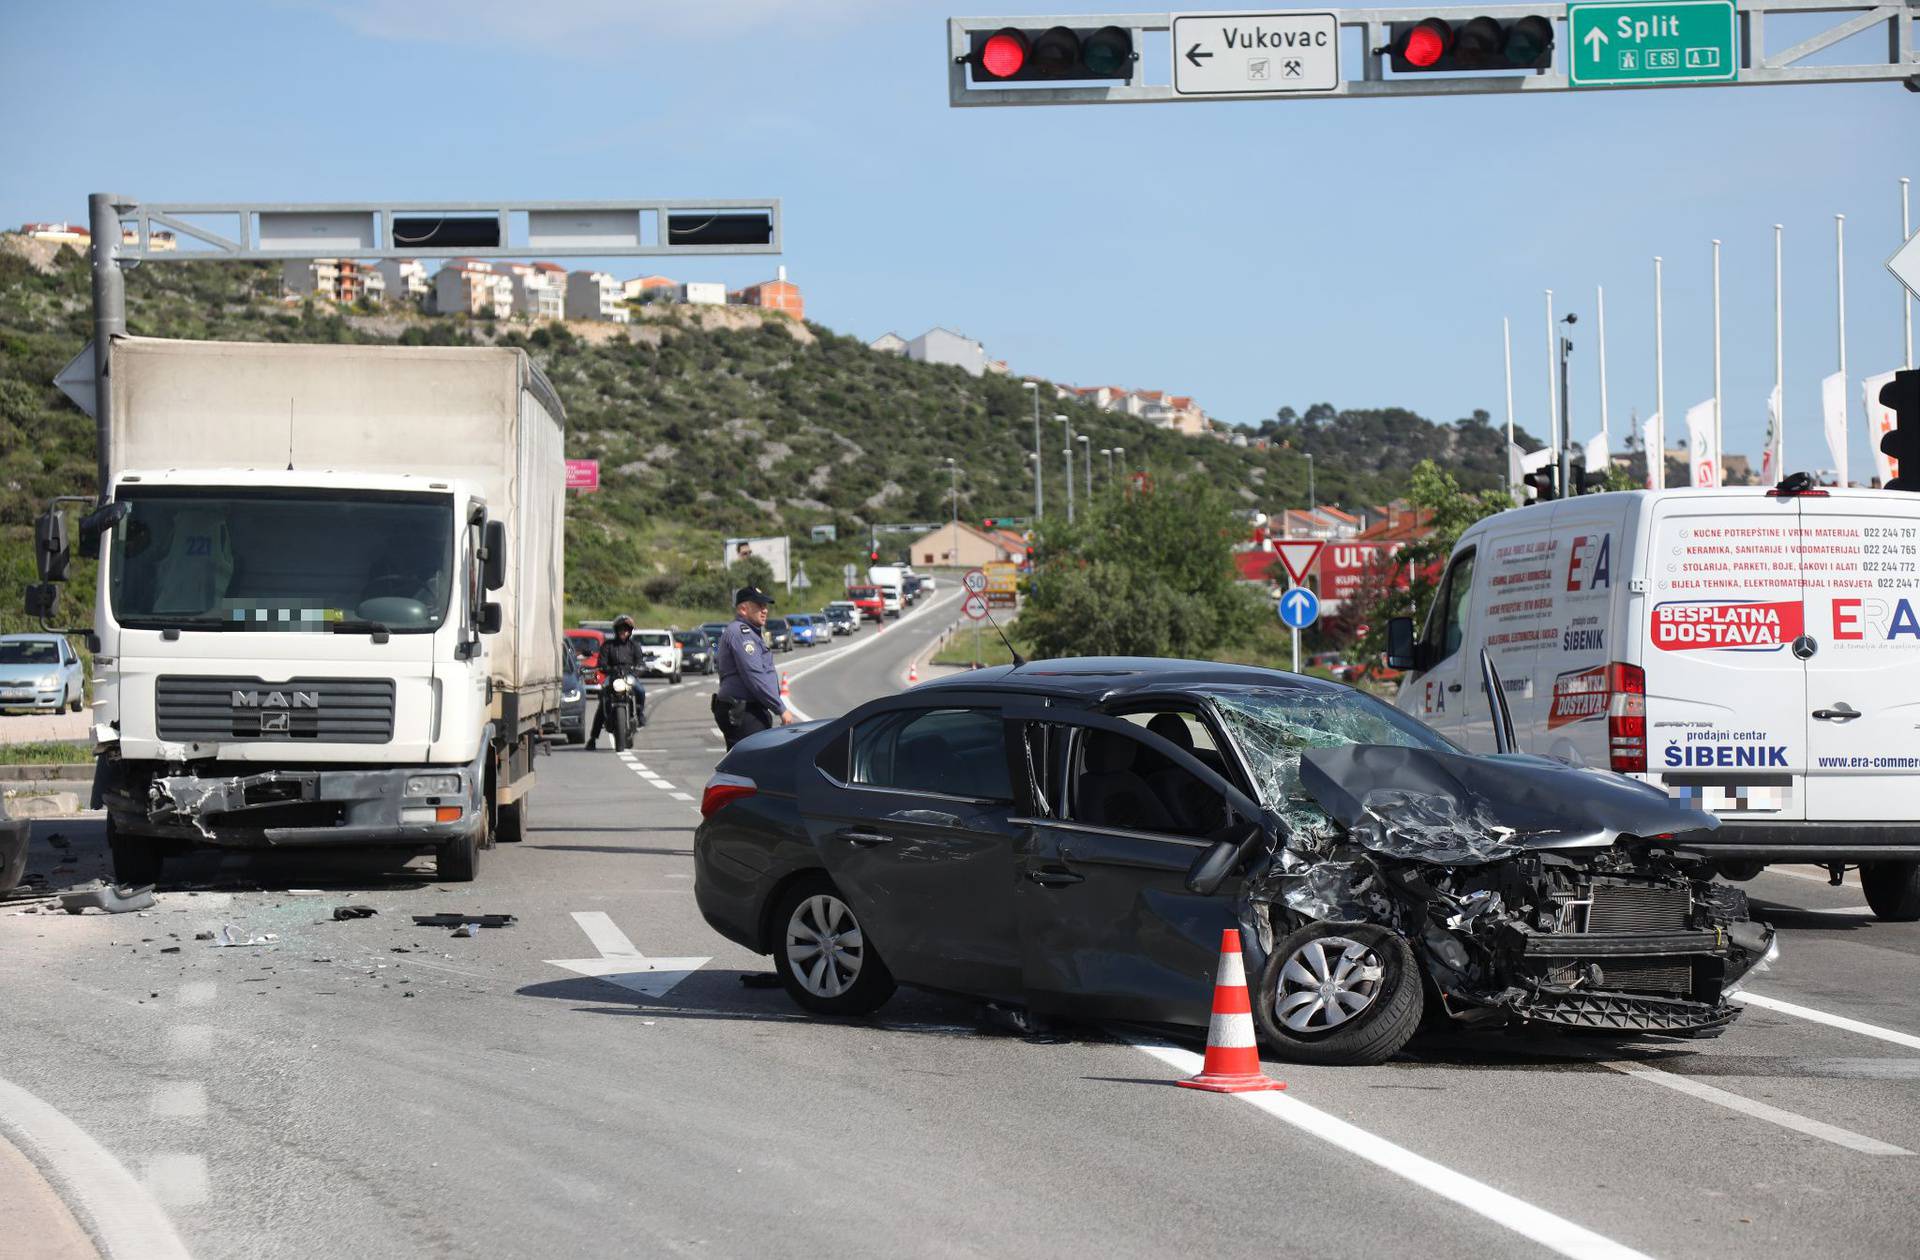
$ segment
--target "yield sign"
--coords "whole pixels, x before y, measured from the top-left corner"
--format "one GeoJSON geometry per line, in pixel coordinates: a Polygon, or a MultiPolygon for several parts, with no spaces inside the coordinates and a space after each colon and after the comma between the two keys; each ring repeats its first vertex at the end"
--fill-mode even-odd
{"type": "Polygon", "coordinates": [[[1275,545],[1283,565],[1295,586],[1303,584],[1318,558],[1324,545],[1324,541],[1312,540],[1277,540],[1275,545]]]}
{"type": "Polygon", "coordinates": [[[593,959],[547,960],[550,964],[587,976],[600,979],[648,997],[661,998],[711,958],[705,957],[671,958],[649,958],[641,954],[604,912],[573,912],[573,917],[601,955],[593,959]]]}
{"type": "Polygon", "coordinates": [[[1916,233],[1886,261],[1886,267],[1915,298],[1920,298],[1920,233],[1916,233]]]}

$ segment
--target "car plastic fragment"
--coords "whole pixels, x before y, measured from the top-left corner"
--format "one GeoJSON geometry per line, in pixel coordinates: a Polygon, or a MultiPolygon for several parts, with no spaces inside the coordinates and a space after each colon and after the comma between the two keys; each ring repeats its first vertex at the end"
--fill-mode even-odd
{"type": "Polygon", "coordinates": [[[94,881],[61,891],[56,896],[66,913],[78,915],[90,908],[116,914],[150,909],[154,906],[153,886],[115,886],[103,881],[94,881]]]}
{"type": "Polygon", "coordinates": [[[417,926],[458,927],[467,924],[473,924],[483,928],[499,928],[513,925],[517,921],[513,914],[479,914],[437,913],[425,915],[413,915],[413,921],[417,926]]]}
{"type": "Polygon", "coordinates": [[[378,913],[374,907],[359,905],[343,905],[335,907],[332,913],[332,918],[337,921],[343,921],[371,917],[378,913]]]}
{"type": "Polygon", "coordinates": [[[212,934],[210,948],[230,948],[260,946],[273,944],[280,938],[275,934],[265,934],[257,936],[244,936],[232,924],[223,926],[212,934]]]}

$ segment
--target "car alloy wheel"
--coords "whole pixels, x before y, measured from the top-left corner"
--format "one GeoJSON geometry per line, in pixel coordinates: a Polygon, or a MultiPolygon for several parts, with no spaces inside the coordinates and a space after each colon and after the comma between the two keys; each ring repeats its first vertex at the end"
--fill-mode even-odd
{"type": "Polygon", "coordinates": [[[820,999],[835,999],[850,990],[858,979],[865,960],[866,947],[861,929],[850,908],[836,895],[821,892],[800,902],[790,917],[786,928],[784,949],[795,981],[809,994],[820,999]]]}
{"type": "Polygon", "coordinates": [[[1336,1028],[1370,1008],[1383,986],[1384,968],[1378,956],[1368,946],[1336,934],[1307,940],[1295,949],[1280,968],[1273,998],[1275,1019],[1295,1034],[1312,1034],[1336,1028]]]}

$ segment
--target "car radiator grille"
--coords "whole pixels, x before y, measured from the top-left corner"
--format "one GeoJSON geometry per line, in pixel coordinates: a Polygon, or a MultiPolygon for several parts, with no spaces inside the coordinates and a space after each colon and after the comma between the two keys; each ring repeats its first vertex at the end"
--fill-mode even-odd
{"type": "Polygon", "coordinates": [[[1687,889],[1618,884],[1596,884],[1592,890],[1592,902],[1587,918],[1586,930],[1595,933],[1622,933],[1680,931],[1687,929],[1691,898],[1687,889]]]}
{"type": "Polygon", "coordinates": [[[245,677],[161,676],[156,684],[156,727],[159,739],[175,741],[300,741],[379,744],[393,739],[396,684],[390,679],[301,678],[275,684],[245,677]]]}
{"type": "Polygon", "coordinates": [[[1685,995],[1691,992],[1693,984],[1692,966],[1687,959],[1650,958],[1627,961],[1600,960],[1604,978],[1600,986],[1605,989],[1685,995]]]}

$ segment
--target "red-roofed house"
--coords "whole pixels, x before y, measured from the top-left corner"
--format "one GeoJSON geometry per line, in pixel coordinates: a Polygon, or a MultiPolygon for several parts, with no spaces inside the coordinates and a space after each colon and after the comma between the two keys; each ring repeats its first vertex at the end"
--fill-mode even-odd
{"type": "Polygon", "coordinates": [[[786,267],[780,266],[775,279],[746,287],[728,294],[728,304],[754,306],[788,315],[797,320],[804,320],[804,300],[798,287],[787,279],[786,267]]]}

